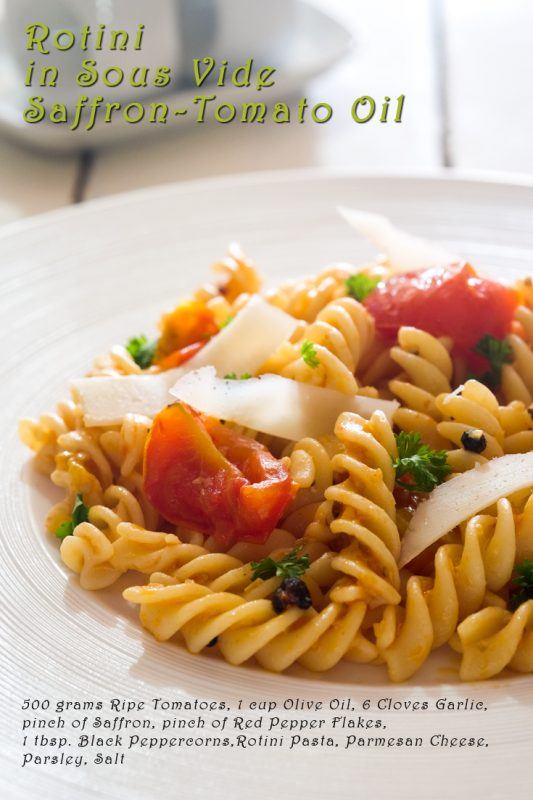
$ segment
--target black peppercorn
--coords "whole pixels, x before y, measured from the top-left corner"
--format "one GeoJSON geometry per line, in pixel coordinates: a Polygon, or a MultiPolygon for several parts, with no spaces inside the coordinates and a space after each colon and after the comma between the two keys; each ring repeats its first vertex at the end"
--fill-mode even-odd
{"type": "Polygon", "coordinates": [[[481,453],[486,449],[487,445],[486,437],[482,430],[478,429],[471,429],[464,432],[461,437],[461,442],[465,450],[476,453],[481,453]]]}
{"type": "Polygon", "coordinates": [[[276,613],[281,613],[292,605],[305,610],[309,608],[312,604],[312,600],[307,586],[304,581],[299,578],[292,577],[284,579],[272,597],[272,603],[276,613]]]}

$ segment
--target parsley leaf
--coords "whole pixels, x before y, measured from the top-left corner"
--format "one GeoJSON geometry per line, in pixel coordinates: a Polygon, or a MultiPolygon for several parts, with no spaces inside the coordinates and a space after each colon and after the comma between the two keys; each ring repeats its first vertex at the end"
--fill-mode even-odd
{"type": "Polygon", "coordinates": [[[88,517],[89,507],[85,505],[82,494],[77,494],[73,507],[71,519],[65,521],[59,525],[55,532],[56,538],[63,539],[73,534],[75,527],[81,523],[88,521],[88,517]]]}
{"type": "Polygon", "coordinates": [[[229,315],[226,319],[219,324],[219,329],[221,330],[224,328],[233,321],[234,317],[234,315],[229,315]]]}
{"type": "Polygon", "coordinates": [[[151,366],[154,358],[157,345],[157,340],[149,342],[146,336],[143,334],[139,336],[131,338],[126,345],[126,349],[130,354],[137,365],[142,369],[146,369],[151,366]]]}
{"type": "Polygon", "coordinates": [[[275,576],[285,578],[298,577],[306,572],[310,565],[310,560],[308,555],[299,556],[298,554],[302,549],[302,545],[290,551],[288,554],[278,561],[268,557],[258,562],[252,562],[251,565],[253,572],[253,580],[259,579],[266,580],[275,576]]]}
{"type": "Polygon", "coordinates": [[[398,452],[398,459],[392,459],[396,474],[396,483],[403,488],[411,491],[430,492],[450,474],[451,468],[447,461],[447,454],[445,450],[435,451],[429,445],[422,443],[420,434],[416,432],[400,432],[396,437],[398,452]]]}
{"type": "Polygon", "coordinates": [[[348,295],[356,299],[357,301],[362,302],[372,293],[380,281],[380,277],[372,277],[362,272],[350,276],[345,281],[346,290],[348,295]]]}
{"type": "Polygon", "coordinates": [[[520,605],[528,600],[533,599],[533,561],[527,559],[515,567],[514,578],[511,585],[511,591],[509,601],[509,607],[513,610],[517,609],[520,605]]]}
{"type": "Polygon", "coordinates": [[[501,340],[489,334],[485,334],[477,343],[473,349],[474,352],[486,358],[490,365],[489,369],[481,375],[470,374],[468,377],[479,381],[491,389],[495,389],[500,385],[501,379],[501,372],[503,364],[512,362],[512,348],[505,340],[501,340]]]}
{"type": "Polygon", "coordinates": [[[249,373],[243,373],[239,376],[234,372],[230,372],[232,373],[227,373],[224,377],[225,380],[246,380],[252,378],[252,375],[249,373]]]}
{"type": "Polygon", "coordinates": [[[315,345],[310,340],[305,340],[302,345],[300,351],[303,359],[306,364],[313,369],[319,366],[320,361],[316,352],[315,345]]]}

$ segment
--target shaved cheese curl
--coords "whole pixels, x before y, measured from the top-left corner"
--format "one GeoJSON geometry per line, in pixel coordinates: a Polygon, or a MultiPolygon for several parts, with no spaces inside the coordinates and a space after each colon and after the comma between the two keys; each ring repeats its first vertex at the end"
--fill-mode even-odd
{"type": "Polygon", "coordinates": [[[411,235],[393,225],[388,218],[382,215],[339,206],[338,210],[341,215],[359,234],[368,239],[385,254],[392,269],[398,272],[410,271],[453,263],[459,260],[458,256],[449,253],[435,244],[411,235]]]}
{"type": "Polygon", "coordinates": [[[533,451],[525,454],[513,454],[496,458],[454,477],[434,489],[429,498],[419,505],[411,520],[403,540],[399,566],[403,567],[428,547],[465,520],[494,504],[501,498],[523,489],[533,486],[533,451]]]}
{"type": "Polygon", "coordinates": [[[194,356],[178,369],[178,376],[208,365],[215,367],[218,375],[222,376],[230,372],[255,374],[263,364],[282,343],[288,340],[298,325],[298,320],[268,302],[258,295],[253,295],[247,303],[227,325],[215,336],[194,356]]]}
{"type": "Polygon", "coordinates": [[[261,432],[294,441],[307,437],[316,438],[330,433],[339,415],[344,411],[353,411],[368,419],[375,410],[381,409],[390,420],[398,404],[394,401],[383,400],[362,396],[352,396],[330,389],[312,385],[276,375],[266,374],[259,377],[242,380],[226,380],[218,378],[213,367],[206,367],[181,377],[170,391],[171,395],[198,410],[216,418],[234,422],[261,432]]]}
{"type": "Polygon", "coordinates": [[[152,418],[168,404],[170,399],[169,390],[178,377],[178,369],[172,369],[162,373],[147,375],[138,374],[114,376],[98,376],[71,380],[71,387],[76,398],[80,403],[83,410],[85,426],[90,427],[117,425],[122,423],[126,414],[138,414],[152,418]]]}

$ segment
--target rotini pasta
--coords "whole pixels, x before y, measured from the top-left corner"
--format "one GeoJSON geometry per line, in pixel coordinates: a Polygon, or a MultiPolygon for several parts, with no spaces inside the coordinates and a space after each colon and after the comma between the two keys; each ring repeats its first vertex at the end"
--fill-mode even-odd
{"type": "Polygon", "coordinates": [[[290,468],[292,478],[300,488],[297,496],[289,509],[283,525],[298,536],[302,536],[313,519],[319,504],[323,501],[325,492],[333,482],[332,456],[341,449],[335,436],[319,440],[308,438],[299,441],[289,448],[290,468]]]}
{"type": "Polygon", "coordinates": [[[396,455],[396,447],[391,429],[384,416],[376,411],[369,422],[349,412],[341,415],[335,427],[335,434],[343,446],[343,452],[335,455],[332,461],[333,470],[347,477],[326,490],[324,503],[318,508],[316,518],[306,531],[306,537],[327,541],[337,537],[347,538],[349,542],[333,560],[332,566],[348,578],[340,580],[332,590],[332,598],[343,602],[362,600],[371,605],[400,602],[400,579],[397,563],[400,547],[400,538],[395,522],[395,505],[392,491],[394,479],[391,457],[396,455]]]}
{"type": "Polygon", "coordinates": [[[142,625],[160,641],[177,638],[194,654],[210,647],[231,664],[256,663],[277,673],[297,664],[318,673],[345,661],[357,676],[358,663],[386,670],[391,681],[409,680],[437,648],[449,646],[460,656],[459,675],[465,681],[489,679],[503,671],[533,672],[533,294],[529,279],[512,289],[480,277],[466,264],[395,274],[390,264],[377,260],[357,270],[344,263],[266,291],[254,264],[233,244],[226,258],[214,265],[216,277],[162,316],[155,340],[139,335],[94,360],[87,385],[109,393],[91,411],[83,379],[55,412],[20,422],[20,438],[34,453],[34,463],[64,495],[48,513],[45,529],[59,540],[60,557],[87,591],[107,588],[129,572],[149,581],[124,590],[124,599],[139,606],[142,625]],[[182,375],[199,381],[198,404],[178,392],[182,375]],[[464,478],[481,485],[470,506],[456,488],[464,478]],[[254,308],[266,321],[273,339],[254,329],[254,308]],[[225,395],[212,408],[204,406],[203,389],[225,395]],[[436,528],[429,511],[438,497],[443,515],[436,528]],[[490,476],[512,474],[503,486],[490,486],[490,476]],[[277,408],[289,397],[291,408],[277,408]]]}
{"type": "Polygon", "coordinates": [[[441,545],[434,556],[433,577],[410,576],[407,583],[407,601],[404,610],[389,606],[385,611],[382,621],[376,625],[378,650],[388,665],[390,680],[400,681],[410,677],[425,661],[431,650],[449,642],[456,630],[459,622],[486,605],[494,605],[496,594],[510,582],[516,559],[516,528],[511,505],[507,499],[498,500],[496,517],[481,514],[471,518],[466,524],[462,543],[441,545]]]}
{"type": "Polygon", "coordinates": [[[345,282],[351,272],[342,265],[338,267],[330,267],[322,271],[316,276],[310,276],[301,280],[289,282],[276,289],[267,291],[266,296],[269,302],[295,317],[309,323],[313,322],[320,311],[330,302],[346,295],[345,282]]]}
{"type": "Polygon", "coordinates": [[[280,673],[297,661],[309,669],[319,671],[331,668],[345,655],[356,637],[364,617],[365,605],[361,602],[345,606],[331,601],[320,610],[292,608],[277,614],[270,600],[261,596],[269,587],[262,587],[259,595],[249,592],[247,597],[233,592],[213,589],[193,581],[178,583],[165,575],[155,574],[147,586],[133,587],[124,591],[124,598],[141,606],[141,623],[160,641],[168,640],[179,631],[189,651],[196,653],[215,643],[226,660],[232,664],[241,664],[254,657],[262,667],[280,673]]]}
{"type": "Polygon", "coordinates": [[[283,345],[262,368],[264,372],[275,373],[307,383],[332,388],[347,394],[355,394],[358,387],[355,374],[359,361],[372,343],[373,335],[373,322],[362,305],[350,297],[340,297],[325,305],[318,313],[313,322],[306,326],[297,340],[283,345]],[[315,362],[305,358],[305,343],[312,343],[314,351],[315,362]]]}
{"type": "Polygon", "coordinates": [[[460,673],[461,679],[465,681],[485,680],[498,674],[507,667],[518,672],[529,673],[533,671],[533,600],[524,603],[512,614],[504,608],[494,606],[486,608],[470,616],[462,622],[457,631],[458,640],[457,648],[462,654],[460,673]]]}
{"type": "Polygon", "coordinates": [[[441,417],[436,402],[436,395],[451,392],[450,382],[453,370],[453,364],[447,348],[444,343],[426,332],[410,327],[401,327],[398,333],[398,344],[390,350],[390,358],[402,368],[402,374],[389,382],[389,390],[402,401],[402,406],[396,411],[394,420],[399,429],[410,432],[415,431],[420,433],[423,440],[437,449],[447,446],[446,438],[438,431],[437,424],[441,417]]]}

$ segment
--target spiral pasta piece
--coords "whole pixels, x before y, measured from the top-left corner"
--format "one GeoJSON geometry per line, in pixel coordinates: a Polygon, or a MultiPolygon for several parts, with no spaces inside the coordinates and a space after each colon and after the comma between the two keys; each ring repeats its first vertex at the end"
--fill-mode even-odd
{"type": "Polygon", "coordinates": [[[277,288],[266,292],[265,297],[269,302],[295,317],[309,323],[314,321],[319,312],[330,302],[346,295],[345,281],[353,271],[341,265],[326,268],[314,276],[308,276],[302,279],[288,282],[277,288]]]}
{"type": "Polygon", "coordinates": [[[533,417],[529,410],[522,401],[512,401],[504,406],[500,406],[499,412],[499,418],[504,434],[503,449],[505,453],[527,453],[533,449],[533,417]]]}
{"type": "Polygon", "coordinates": [[[92,368],[89,373],[89,376],[115,376],[139,374],[142,372],[158,372],[159,368],[152,366],[147,370],[142,371],[126,348],[122,345],[114,345],[106,354],[99,356],[94,360],[92,368]]]}
{"type": "Polygon", "coordinates": [[[438,432],[458,448],[449,452],[447,458],[454,471],[459,472],[472,468],[476,463],[483,463],[488,459],[500,456],[506,453],[528,452],[533,446],[533,420],[526,406],[520,401],[513,401],[505,405],[499,405],[496,397],[493,392],[477,380],[468,380],[465,384],[452,392],[438,396],[435,402],[443,420],[437,425],[438,432]],[[486,446],[482,453],[475,453],[465,450],[462,444],[462,436],[473,429],[481,430],[485,436],[486,446]]]}
{"type": "Polygon", "coordinates": [[[483,463],[488,459],[503,455],[504,432],[500,420],[500,410],[497,399],[489,389],[477,380],[469,380],[462,386],[449,394],[443,394],[436,398],[436,405],[443,418],[437,427],[439,434],[456,445],[458,449],[448,452],[448,462],[456,473],[473,467],[477,463],[483,463]],[[462,447],[461,436],[472,429],[481,430],[486,438],[486,446],[481,455],[467,451],[462,447]]]}
{"type": "Polygon", "coordinates": [[[265,597],[248,598],[230,591],[217,591],[193,581],[179,583],[165,575],[155,574],[148,585],[128,588],[123,593],[126,600],[140,605],[140,618],[143,625],[160,641],[167,641],[179,631],[189,651],[196,653],[216,643],[223,657],[231,664],[241,664],[254,657],[262,667],[279,673],[298,661],[308,669],[319,671],[329,669],[337,663],[349,649],[359,630],[364,616],[365,603],[356,603],[346,607],[332,601],[319,610],[312,607],[306,610],[292,607],[277,615],[271,601],[265,597]]]}
{"type": "Polygon", "coordinates": [[[527,560],[533,560],[533,494],[530,494],[525,503],[522,513],[518,515],[517,523],[516,559],[517,563],[527,560]]]}
{"type": "MultiPolygon", "coordinates": [[[[281,583],[282,577],[254,580],[252,565],[243,563],[228,554],[199,554],[187,560],[170,575],[159,573],[152,575],[148,586],[134,587],[123,592],[125,599],[141,604],[141,623],[160,640],[171,638],[179,629],[190,652],[198,652],[218,639],[220,652],[232,664],[242,663],[253,656],[263,667],[281,672],[297,660],[309,669],[318,671],[331,668],[344,656],[353,656],[356,643],[364,638],[359,633],[367,605],[361,602],[346,606],[328,600],[326,590],[338,579],[332,564],[335,555],[318,542],[305,542],[304,547],[312,562],[304,577],[313,601],[313,607],[306,611],[294,607],[278,615],[269,598],[281,583]]],[[[281,556],[286,550],[272,555],[281,556]]]]}
{"type": "Polygon", "coordinates": [[[300,336],[295,341],[284,343],[262,368],[261,372],[273,372],[289,378],[316,385],[328,387],[349,394],[354,394],[358,387],[355,374],[359,361],[371,344],[374,333],[374,322],[362,304],[349,297],[341,297],[327,304],[317,315],[314,321],[305,327],[300,336]],[[308,341],[313,345],[316,363],[311,364],[305,359],[302,348],[308,341]]]}
{"type": "Polygon", "coordinates": [[[212,265],[212,269],[220,278],[216,285],[206,284],[196,291],[194,298],[205,302],[222,295],[231,306],[236,300],[244,295],[249,296],[260,291],[262,280],[253,262],[247,258],[239,245],[234,242],[229,245],[227,256],[212,265]]]}
{"type": "Polygon", "coordinates": [[[529,344],[516,334],[510,334],[506,340],[512,351],[512,364],[503,364],[501,376],[501,390],[506,402],[518,400],[529,406],[533,399],[533,352],[529,344]]]}
{"type": "Polygon", "coordinates": [[[292,445],[287,452],[289,456],[291,477],[300,488],[298,494],[289,508],[283,520],[283,525],[296,535],[301,536],[314,517],[319,504],[323,501],[326,489],[332,485],[334,476],[332,464],[332,456],[341,449],[340,444],[335,435],[316,439],[307,437],[292,445]]]}
{"type": "Polygon", "coordinates": [[[435,449],[444,449],[447,445],[446,438],[437,430],[437,423],[441,418],[435,399],[437,394],[451,392],[450,382],[453,370],[453,364],[447,348],[444,343],[427,332],[411,327],[401,327],[398,333],[398,345],[390,349],[390,358],[403,370],[402,374],[389,382],[389,389],[403,404],[395,413],[394,422],[400,429],[409,432],[419,432],[423,440],[435,449]]]}
{"type": "Polygon", "coordinates": [[[89,522],[76,527],[72,536],[65,537],[61,546],[61,556],[65,564],[79,575],[83,588],[96,589],[110,584],[127,571],[134,570],[148,575],[154,572],[165,572],[184,580],[191,578],[200,581],[219,576],[236,567],[241,567],[244,558],[252,560],[279,550],[285,552],[294,546],[295,539],[289,532],[275,529],[263,546],[239,542],[227,553],[214,552],[201,545],[190,542],[184,542],[175,534],[145,529],[142,509],[138,501],[125,487],[110,486],[104,496],[105,505],[93,506],[89,512],[89,522]]]}
{"type": "Polygon", "coordinates": [[[142,471],[142,464],[145,444],[151,427],[152,421],[148,417],[136,414],[126,414],[119,431],[113,430],[104,431],[100,437],[99,443],[106,456],[111,460],[114,466],[122,477],[128,477],[136,470],[142,471]]]}
{"type": "Polygon", "coordinates": [[[144,524],[144,516],[138,500],[123,486],[110,486],[104,493],[102,500],[105,504],[92,506],[89,511],[89,521],[76,526],[72,534],[63,539],[60,550],[61,559],[71,570],[79,575],[82,588],[94,590],[103,588],[111,584],[130,567],[124,568],[114,560],[116,547],[121,538],[121,526],[127,523],[131,523],[140,530],[144,524]]]}
{"type": "Polygon", "coordinates": [[[338,537],[350,541],[332,561],[332,566],[344,576],[330,592],[331,599],[341,602],[363,600],[371,605],[400,603],[400,577],[397,565],[400,549],[400,539],[395,520],[395,504],[392,492],[395,480],[391,457],[397,455],[395,439],[389,424],[382,412],[376,411],[368,421],[350,412],[341,414],[335,426],[335,434],[345,449],[331,460],[334,471],[345,476],[344,480],[329,487],[313,521],[306,531],[306,538],[330,541],[338,537]]]}
{"type": "Polygon", "coordinates": [[[498,500],[496,516],[476,515],[466,523],[462,544],[446,544],[439,547],[434,558],[434,577],[412,576],[407,581],[405,607],[390,606],[385,610],[383,618],[375,627],[377,647],[387,664],[391,681],[402,681],[412,676],[422,665],[432,650],[441,646],[452,639],[460,621],[476,612],[485,605],[504,604],[495,594],[508,584],[512,576],[517,554],[517,532],[512,506],[506,498],[498,500]]]}
{"type": "Polygon", "coordinates": [[[18,431],[21,441],[35,453],[34,460],[34,466],[41,473],[49,475],[53,472],[55,465],[55,459],[59,450],[58,440],[61,435],[83,427],[83,413],[81,407],[73,400],[67,400],[58,404],[55,413],[44,414],[37,420],[29,418],[24,418],[19,421],[18,431]]]}
{"type": "Polygon", "coordinates": [[[501,607],[488,607],[468,617],[458,626],[456,647],[462,654],[460,676],[463,681],[485,680],[495,676],[507,667],[517,672],[528,673],[533,672],[533,600],[528,600],[512,613],[501,607]]]}
{"type": "Polygon", "coordinates": [[[56,485],[68,488],[68,465],[71,460],[86,465],[88,471],[94,475],[104,489],[113,482],[113,471],[109,460],[103,451],[98,440],[98,435],[85,429],[77,431],[72,431],[60,435],[57,440],[60,451],[58,458],[63,464],[52,473],[51,478],[56,485]]]}
{"type": "MultiPolygon", "coordinates": [[[[515,314],[515,319],[521,326],[524,333],[526,342],[531,346],[533,343],[533,315],[532,304],[528,305],[522,305],[517,308],[515,314]]],[[[527,289],[531,296],[531,286],[527,289]]]]}

